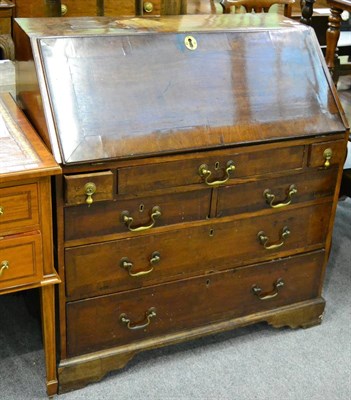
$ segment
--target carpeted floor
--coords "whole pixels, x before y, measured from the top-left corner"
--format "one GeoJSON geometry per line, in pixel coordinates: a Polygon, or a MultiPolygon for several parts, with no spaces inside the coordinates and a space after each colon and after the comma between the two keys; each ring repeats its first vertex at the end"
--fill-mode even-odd
{"type": "MultiPolygon", "coordinates": [[[[275,329],[264,324],[256,325],[182,344],[140,354],[132,360],[124,370],[111,373],[100,382],[70,393],[59,395],[58,400],[88,399],[99,400],[131,399],[136,400],[151,399],[156,400],[179,399],[281,400],[349,400],[351,391],[351,297],[349,293],[351,282],[351,199],[339,202],[333,239],[333,244],[324,287],[324,296],[327,301],[325,316],[322,325],[305,330],[275,329]]],[[[39,321],[28,312],[23,295],[0,296],[0,399],[7,400],[45,399],[44,374],[44,357],[41,341],[39,321]]]]}

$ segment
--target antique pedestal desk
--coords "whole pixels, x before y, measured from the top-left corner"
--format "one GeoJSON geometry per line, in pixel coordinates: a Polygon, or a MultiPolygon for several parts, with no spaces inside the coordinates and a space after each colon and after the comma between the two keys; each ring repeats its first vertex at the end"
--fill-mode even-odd
{"type": "Polygon", "coordinates": [[[55,324],[54,295],[54,284],[60,282],[58,275],[53,266],[51,191],[50,176],[60,173],[60,168],[33,129],[23,114],[9,94],[1,94],[0,99],[0,295],[33,288],[41,288],[41,301],[43,336],[46,364],[47,393],[52,396],[57,390],[55,324]]]}
{"type": "Polygon", "coordinates": [[[59,292],[60,337],[59,386],[62,392],[101,378],[109,370],[121,368],[138,352],[265,320],[273,326],[307,327],[321,323],[325,302],[321,294],[346,146],[347,124],[313,31],[307,27],[275,15],[221,15],[121,19],[105,18],[16,20],[18,100],[63,168],[63,175],[56,179],[57,254],[59,273],[64,282],[59,292]]]}

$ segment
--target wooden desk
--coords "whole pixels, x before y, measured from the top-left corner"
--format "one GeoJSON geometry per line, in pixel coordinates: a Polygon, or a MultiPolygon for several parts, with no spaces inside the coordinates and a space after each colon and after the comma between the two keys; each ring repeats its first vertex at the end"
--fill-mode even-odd
{"type": "Polygon", "coordinates": [[[327,0],[327,4],[329,5],[331,10],[331,14],[329,17],[329,27],[327,31],[327,36],[326,61],[329,69],[333,74],[335,67],[335,61],[337,57],[336,53],[336,49],[338,41],[340,35],[341,15],[344,10],[351,11],[351,0],[327,0]]]}
{"type": "Polygon", "coordinates": [[[59,283],[60,279],[53,266],[52,231],[51,200],[51,187],[50,176],[60,173],[60,169],[22,113],[18,108],[9,94],[1,94],[0,99],[0,294],[10,293],[18,291],[40,287],[41,291],[42,325],[46,364],[47,386],[48,396],[57,393],[54,294],[54,284],[59,283]]]}

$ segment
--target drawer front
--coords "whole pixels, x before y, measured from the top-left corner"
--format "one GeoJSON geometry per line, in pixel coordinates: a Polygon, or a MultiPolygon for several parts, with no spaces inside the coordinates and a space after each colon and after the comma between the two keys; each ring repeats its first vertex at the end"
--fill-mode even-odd
{"type": "Polygon", "coordinates": [[[217,208],[217,217],[222,217],[239,213],[251,212],[263,209],[278,208],[283,209],[288,209],[295,204],[318,199],[329,196],[333,196],[338,172],[335,167],[330,169],[316,170],[316,169],[294,175],[271,179],[257,181],[236,185],[227,186],[219,189],[217,208]]]}
{"type": "Polygon", "coordinates": [[[310,167],[328,168],[333,165],[343,164],[345,160],[346,154],[346,140],[337,140],[335,141],[329,141],[320,143],[312,144],[310,147],[309,161],[308,163],[310,167]]]}
{"type": "Polygon", "coordinates": [[[135,0],[125,0],[121,1],[109,0],[105,0],[101,3],[102,5],[100,9],[96,0],[87,0],[83,1],[71,0],[62,0],[62,5],[66,6],[63,16],[68,17],[93,16],[110,16],[108,15],[116,16],[120,15],[127,16],[135,16],[135,0]]]}
{"type": "Polygon", "coordinates": [[[125,194],[145,192],[172,187],[184,186],[194,184],[206,186],[216,181],[225,181],[234,182],[236,178],[241,178],[264,174],[273,172],[293,170],[302,168],[304,151],[305,146],[295,146],[293,147],[281,148],[266,150],[246,150],[234,149],[230,151],[223,151],[217,154],[212,153],[206,156],[202,155],[196,155],[192,158],[178,161],[166,162],[158,164],[152,164],[119,169],[118,174],[118,194],[125,194]],[[230,170],[231,161],[235,167],[235,170],[230,170]]]}
{"type": "Polygon", "coordinates": [[[69,207],[65,208],[65,239],[69,240],[118,233],[126,233],[148,229],[155,227],[197,220],[202,220],[207,218],[209,214],[210,200],[211,195],[210,190],[205,189],[167,195],[137,198],[92,204],[90,207],[85,206],[69,207]]]}
{"type": "Polygon", "coordinates": [[[112,200],[114,192],[114,174],[110,171],[102,171],[104,172],[99,172],[87,174],[71,175],[64,175],[65,189],[65,203],[68,205],[84,204],[89,206],[95,202],[98,201],[112,200]]]}
{"type": "Polygon", "coordinates": [[[26,284],[38,282],[43,278],[42,240],[40,233],[34,233],[34,234],[6,237],[0,240],[0,289],[7,289],[26,284]]]}
{"type": "Polygon", "coordinates": [[[312,207],[297,209],[281,213],[223,223],[213,222],[190,228],[114,241],[98,244],[68,248],[65,253],[65,269],[67,298],[76,299],[127,290],[210,272],[237,267],[319,247],[323,247],[329,223],[331,204],[327,203],[312,207]],[[258,232],[263,232],[267,238],[266,243],[258,238],[258,232]],[[288,228],[290,234],[284,239],[283,228],[288,228]],[[264,242],[266,247],[282,243],[281,247],[265,249],[264,242]]]}
{"type": "Polygon", "coordinates": [[[67,304],[67,324],[68,356],[74,356],[157,336],[171,332],[181,331],[220,321],[260,312],[317,297],[321,278],[321,268],[324,258],[324,251],[276,261],[202,276],[190,279],[133,291],[74,302],[67,304]]]}
{"type": "Polygon", "coordinates": [[[7,234],[16,231],[27,230],[34,227],[39,224],[38,197],[38,192],[37,183],[17,186],[0,188],[0,235],[7,234]]]}

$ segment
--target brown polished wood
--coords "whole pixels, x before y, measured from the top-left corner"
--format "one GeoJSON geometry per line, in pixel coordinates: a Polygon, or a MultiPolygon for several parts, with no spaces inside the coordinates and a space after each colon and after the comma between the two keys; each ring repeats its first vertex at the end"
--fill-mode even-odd
{"type": "Polygon", "coordinates": [[[0,275],[0,294],[9,293],[39,287],[41,291],[42,320],[43,338],[46,362],[46,377],[47,393],[51,396],[57,392],[56,351],[54,297],[53,285],[61,282],[53,264],[53,256],[51,194],[51,176],[60,173],[60,169],[37,135],[11,97],[7,93],[0,96],[0,275]]]}
{"type": "Polygon", "coordinates": [[[321,323],[325,302],[321,295],[346,145],[348,126],[316,39],[309,28],[274,14],[240,14],[147,18],[18,19],[15,26],[18,50],[17,77],[18,101],[36,125],[63,169],[63,175],[56,178],[56,247],[60,275],[64,282],[59,288],[59,386],[62,393],[99,379],[111,370],[121,368],[138,352],[253,323],[265,321],[274,326],[307,327],[321,323]]]}
{"type": "Polygon", "coordinates": [[[326,53],[326,61],[329,69],[333,75],[334,80],[336,83],[338,79],[338,75],[335,70],[336,62],[338,65],[337,45],[340,34],[341,17],[341,13],[345,10],[351,12],[351,0],[327,0],[327,3],[330,8],[331,14],[329,17],[328,29],[326,35],[327,44],[326,53]]]}
{"type": "Polygon", "coordinates": [[[5,59],[14,60],[14,44],[11,36],[12,34],[12,20],[15,4],[10,0],[0,0],[0,59],[5,59]]]}
{"type": "Polygon", "coordinates": [[[292,4],[295,3],[295,0],[221,0],[220,3],[222,7],[225,14],[230,13],[234,10],[234,12],[240,12],[240,8],[243,7],[246,12],[253,12],[257,13],[264,12],[268,12],[271,6],[276,4],[284,6],[284,15],[287,17],[291,17],[292,13],[292,4]]]}

